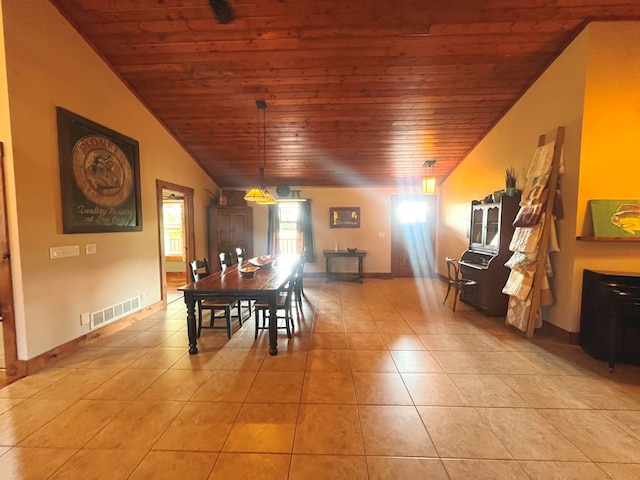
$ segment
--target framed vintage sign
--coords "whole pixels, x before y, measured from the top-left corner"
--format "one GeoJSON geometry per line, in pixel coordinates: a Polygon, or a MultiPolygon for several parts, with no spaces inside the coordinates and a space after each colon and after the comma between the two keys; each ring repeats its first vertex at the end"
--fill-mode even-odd
{"type": "Polygon", "coordinates": [[[330,207],[330,228],[360,228],[360,207],[330,207]]]}
{"type": "Polygon", "coordinates": [[[139,147],[137,141],[57,106],[58,138],[61,190],[62,195],[63,233],[84,233],[142,231],[139,161],[139,147]]]}

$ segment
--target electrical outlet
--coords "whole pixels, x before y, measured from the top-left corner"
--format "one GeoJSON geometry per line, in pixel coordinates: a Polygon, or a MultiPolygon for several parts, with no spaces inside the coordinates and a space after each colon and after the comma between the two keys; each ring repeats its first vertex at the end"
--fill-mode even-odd
{"type": "Polygon", "coordinates": [[[81,325],[86,325],[90,323],[90,312],[86,312],[81,314],[81,325]]]}
{"type": "Polygon", "coordinates": [[[143,302],[146,298],[146,292],[142,292],[141,295],[141,299],[143,302]]]}
{"type": "Polygon", "coordinates": [[[87,255],[96,254],[97,252],[97,248],[96,244],[86,244],[85,249],[87,255]]]}
{"type": "Polygon", "coordinates": [[[378,237],[380,238],[384,238],[386,235],[386,233],[384,232],[378,232],[378,237]]]}

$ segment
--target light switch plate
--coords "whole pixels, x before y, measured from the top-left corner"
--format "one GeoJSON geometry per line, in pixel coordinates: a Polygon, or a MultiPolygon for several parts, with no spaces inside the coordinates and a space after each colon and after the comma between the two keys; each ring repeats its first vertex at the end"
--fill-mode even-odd
{"type": "Polygon", "coordinates": [[[85,249],[87,255],[97,254],[97,248],[96,244],[86,244],[85,249]]]}
{"type": "Polygon", "coordinates": [[[68,257],[79,256],[80,254],[80,249],[79,245],[73,245],[69,246],[50,247],[50,259],[56,259],[68,257]]]}

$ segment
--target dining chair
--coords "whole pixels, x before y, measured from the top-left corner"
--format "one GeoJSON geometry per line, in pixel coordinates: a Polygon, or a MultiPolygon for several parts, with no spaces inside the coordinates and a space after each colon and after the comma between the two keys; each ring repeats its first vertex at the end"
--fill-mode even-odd
{"type": "Polygon", "coordinates": [[[246,250],[242,247],[237,247],[236,246],[235,251],[237,262],[238,264],[242,264],[243,262],[247,260],[246,250]]]}
{"type": "MultiPolygon", "coordinates": [[[[199,339],[202,328],[226,328],[228,338],[231,339],[232,333],[231,313],[233,308],[237,308],[237,317],[239,321],[239,325],[242,326],[242,315],[240,301],[236,299],[218,298],[213,299],[206,299],[198,300],[197,304],[198,308],[198,321],[197,336],[199,339]],[[203,327],[203,310],[210,310],[210,323],[208,327],[203,327]],[[216,318],[224,318],[226,321],[226,327],[215,326],[214,323],[216,318]]],[[[211,274],[208,261],[205,257],[202,261],[197,259],[190,263],[191,280],[195,282],[211,274]]]]}
{"type": "MultiPolygon", "coordinates": [[[[286,289],[277,297],[276,314],[275,322],[277,323],[281,320],[284,320],[284,325],[276,328],[286,329],[287,337],[291,339],[291,332],[294,328],[293,323],[293,318],[291,305],[296,282],[292,279],[287,285],[286,289]]],[[[257,339],[259,330],[264,330],[269,328],[269,324],[272,320],[269,316],[270,305],[266,302],[257,302],[254,304],[255,314],[255,333],[254,338],[257,339]]]]}
{"type": "MultiPolygon", "coordinates": [[[[220,263],[220,267],[223,272],[230,266],[236,264],[240,265],[244,262],[244,257],[242,260],[238,257],[231,253],[221,252],[219,255],[220,263]]],[[[252,312],[252,304],[253,300],[249,298],[244,298],[240,300],[242,306],[242,301],[246,301],[246,307],[249,318],[252,312]]],[[[235,248],[236,252],[238,251],[238,248],[235,248]]]]}
{"type": "Polygon", "coordinates": [[[220,252],[219,255],[220,267],[223,272],[226,268],[227,268],[235,263],[232,255],[228,252],[220,252]]]}
{"type": "MultiPolygon", "coordinates": [[[[222,252],[219,255],[220,263],[220,267],[223,272],[230,266],[236,264],[241,265],[246,257],[245,253],[244,257],[240,257],[237,253],[241,249],[244,253],[244,248],[239,247],[235,249],[236,254],[232,253],[222,252]]],[[[239,301],[242,305],[242,301],[246,301],[246,308],[250,318],[252,311],[252,299],[247,298],[243,299],[239,301]]]]}
{"type": "Polygon", "coordinates": [[[459,261],[450,257],[445,257],[447,265],[448,284],[443,304],[445,304],[451,290],[454,289],[454,298],[452,310],[455,312],[457,300],[463,291],[463,290],[477,285],[476,280],[466,279],[462,277],[460,269],[459,261]]]}
{"type": "Polygon", "coordinates": [[[306,261],[304,251],[300,256],[296,270],[294,278],[295,283],[293,292],[294,298],[297,304],[300,309],[302,308],[302,298],[304,294],[303,285],[303,277],[305,261],[306,261]]]}

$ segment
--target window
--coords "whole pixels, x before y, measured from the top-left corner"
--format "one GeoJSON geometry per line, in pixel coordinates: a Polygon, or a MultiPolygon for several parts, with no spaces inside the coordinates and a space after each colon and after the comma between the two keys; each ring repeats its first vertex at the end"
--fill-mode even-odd
{"type": "Polygon", "coordinates": [[[184,235],[183,231],[184,215],[184,202],[180,201],[164,201],[163,206],[164,238],[165,257],[170,261],[185,261],[184,250],[184,235]]]}
{"type": "Polygon", "coordinates": [[[418,201],[402,200],[398,207],[397,217],[401,224],[422,223],[426,223],[427,219],[427,204],[423,201],[418,201]]]}
{"type": "Polygon", "coordinates": [[[301,241],[300,228],[300,210],[299,203],[295,202],[284,202],[278,204],[279,224],[278,239],[279,245],[279,252],[283,254],[295,253],[299,253],[300,249],[298,247],[301,241]]]}

